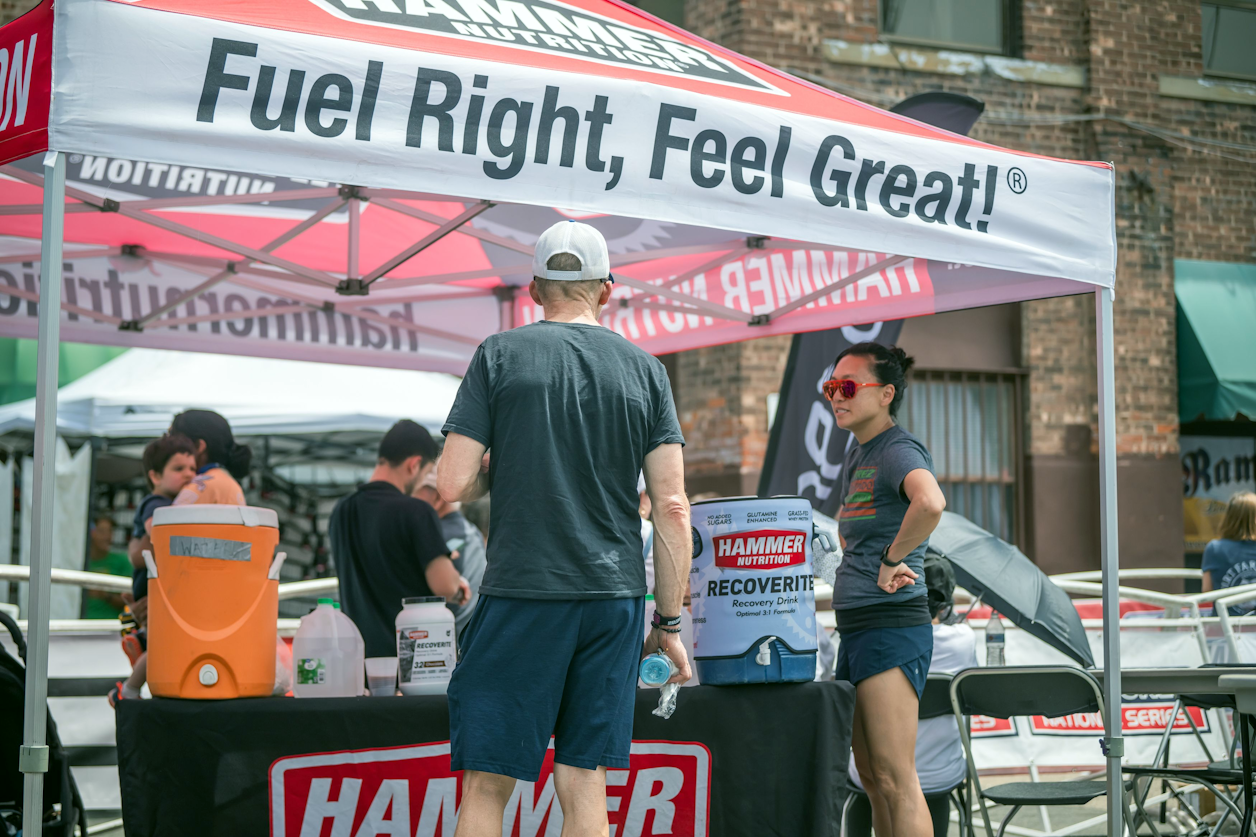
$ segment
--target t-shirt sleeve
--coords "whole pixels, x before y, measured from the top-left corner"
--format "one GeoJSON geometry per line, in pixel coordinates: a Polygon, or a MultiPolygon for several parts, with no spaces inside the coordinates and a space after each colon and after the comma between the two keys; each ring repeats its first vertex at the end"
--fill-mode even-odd
{"type": "MultiPolygon", "coordinates": [[[[1213,541],[1208,543],[1205,547],[1201,563],[1201,570],[1214,572],[1226,569],[1226,563],[1220,547],[1217,541],[1213,541]]],[[[1214,583],[1221,579],[1215,578],[1214,583]]]]}
{"type": "Polygon", "coordinates": [[[646,451],[648,453],[663,444],[679,444],[683,446],[685,442],[678,418],[669,380],[660,362],[656,368],[654,387],[658,393],[656,400],[656,409],[646,451]]]}
{"type": "Polygon", "coordinates": [[[452,432],[469,437],[488,447],[492,448],[492,419],[490,370],[484,346],[482,343],[477,349],[463,379],[445,424],[442,428],[442,433],[447,436],[452,432]]]}
{"type": "Polygon", "coordinates": [[[143,501],[138,509],[134,518],[131,536],[137,539],[143,537],[146,531],[145,524],[153,515],[157,509],[171,505],[172,499],[158,495],[151,495],[143,501]]]}
{"type": "Polygon", "coordinates": [[[906,476],[914,470],[923,469],[933,473],[933,463],[926,449],[918,442],[910,438],[904,438],[896,441],[886,452],[884,464],[885,472],[894,488],[906,499],[902,486],[906,476]]]}
{"type": "Polygon", "coordinates": [[[421,568],[425,569],[435,558],[450,555],[440,524],[440,520],[433,508],[426,503],[417,500],[410,505],[413,509],[411,531],[415,542],[413,546],[421,568]]]}

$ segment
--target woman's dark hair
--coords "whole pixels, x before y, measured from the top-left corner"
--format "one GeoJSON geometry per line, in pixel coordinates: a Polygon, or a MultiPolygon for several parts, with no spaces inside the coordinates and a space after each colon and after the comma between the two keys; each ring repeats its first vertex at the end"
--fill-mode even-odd
{"type": "Polygon", "coordinates": [[[251,458],[251,448],[236,443],[227,420],[215,411],[193,409],[177,414],[171,424],[171,432],[184,435],[193,442],[204,441],[206,446],[206,463],[217,463],[238,480],[248,475],[251,458]]]}
{"type": "Polygon", "coordinates": [[[896,346],[887,346],[872,342],[862,342],[849,347],[839,354],[835,362],[835,366],[844,357],[849,355],[868,358],[872,361],[872,371],[878,383],[894,385],[895,393],[889,408],[890,417],[896,417],[908,384],[908,374],[914,365],[914,359],[907,355],[905,351],[896,346]]]}

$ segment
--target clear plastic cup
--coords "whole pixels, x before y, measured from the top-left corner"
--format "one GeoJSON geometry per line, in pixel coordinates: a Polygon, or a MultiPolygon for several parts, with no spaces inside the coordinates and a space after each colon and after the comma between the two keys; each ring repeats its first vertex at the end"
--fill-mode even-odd
{"type": "Polygon", "coordinates": [[[365,665],[370,696],[395,696],[397,687],[398,657],[397,656],[383,657],[366,658],[365,665]]]}

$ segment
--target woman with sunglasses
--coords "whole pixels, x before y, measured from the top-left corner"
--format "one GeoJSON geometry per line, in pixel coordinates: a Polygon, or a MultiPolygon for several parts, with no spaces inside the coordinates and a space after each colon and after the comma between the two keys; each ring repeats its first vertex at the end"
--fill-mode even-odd
{"type": "Polygon", "coordinates": [[[925,546],[946,505],[927,448],[894,421],[907,387],[907,375],[914,362],[901,349],[867,342],[854,345],[838,356],[832,378],[823,385],[838,425],[854,436],[843,465],[840,485],[842,501],[838,516],[844,554],[834,585],[834,605],[840,639],[835,678],[850,681],[857,687],[852,745],[857,770],[871,802],[874,829],[878,837],[929,837],[934,830],[915,768],[918,705],[932,658],[933,638],[923,566],[925,546]]]}

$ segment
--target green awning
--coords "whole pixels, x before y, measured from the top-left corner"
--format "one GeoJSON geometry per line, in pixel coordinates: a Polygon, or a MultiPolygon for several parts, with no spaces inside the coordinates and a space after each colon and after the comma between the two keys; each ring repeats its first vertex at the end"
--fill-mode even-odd
{"type": "Polygon", "coordinates": [[[1177,330],[1180,420],[1184,422],[1202,419],[1231,420],[1239,413],[1256,420],[1256,265],[1192,260],[1175,260],[1175,289],[1177,301],[1177,330]]]}

